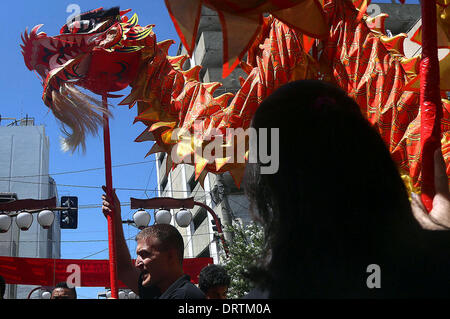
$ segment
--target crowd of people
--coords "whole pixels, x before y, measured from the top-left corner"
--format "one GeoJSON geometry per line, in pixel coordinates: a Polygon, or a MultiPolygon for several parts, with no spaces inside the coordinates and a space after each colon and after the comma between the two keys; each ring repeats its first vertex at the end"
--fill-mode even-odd
{"type": "MultiPolygon", "coordinates": [[[[244,189],[250,201],[252,218],[262,226],[265,234],[265,252],[257,266],[247,271],[255,287],[245,298],[373,298],[450,297],[450,194],[444,159],[439,149],[435,154],[435,194],[432,211],[428,213],[417,195],[413,194],[410,202],[406,188],[392,159],[381,137],[364,117],[355,101],[339,88],[324,82],[311,80],[291,82],[281,87],[262,102],[252,121],[252,128],[279,128],[279,170],[273,174],[260,174],[263,162],[247,163],[244,189]],[[381,280],[377,287],[369,287],[367,282],[369,265],[381,269],[381,280]]],[[[119,279],[143,299],[183,299],[226,298],[231,279],[220,265],[209,265],[199,274],[199,287],[191,283],[189,276],[183,273],[184,244],[182,236],[174,226],[162,224],[150,225],[137,235],[136,259],[133,264],[124,236],[121,223],[116,223],[117,270],[119,279]]],[[[121,220],[120,202],[115,192],[107,194],[105,186],[102,211],[106,215],[112,212],[121,220]]],[[[54,293],[55,298],[62,295],[54,293]]]]}

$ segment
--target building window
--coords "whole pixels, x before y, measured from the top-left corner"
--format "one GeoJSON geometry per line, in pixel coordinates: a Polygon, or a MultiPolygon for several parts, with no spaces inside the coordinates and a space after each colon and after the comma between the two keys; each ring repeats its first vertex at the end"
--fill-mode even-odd
{"type": "Polygon", "coordinates": [[[208,245],[197,257],[197,258],[201,258],[205,257],[207,258],[211,257],[209,247],[208,245]]]}
{"type": "Polygon", "coordinates": [[[201,208],[194,217],[193,220],[194,232],[197,230],[206,218],[207,216],[207,211],[203,208],[201,208]]]}
{"type": "Polygon", "coordinates": [[[197,185],[198,184],[198,180],[195,180],[195,174],[193,174],[189,180],[187,187],[188,185],[188,191],[190,191],[192,193],[197,185]]]}
{"type": "Polygon", "coordinates": [[[167,186],[168,182],[168,177],[166,174],[160,184],[161,193],[162,192],[164,192],[167,186]]]}
{"type": "Polygon", "coordinates": [[[159,159],[158,157],[159,163],[160,167],[161,166],[166,156],[166,153],[163,152],[159,154],[159,159]]]}

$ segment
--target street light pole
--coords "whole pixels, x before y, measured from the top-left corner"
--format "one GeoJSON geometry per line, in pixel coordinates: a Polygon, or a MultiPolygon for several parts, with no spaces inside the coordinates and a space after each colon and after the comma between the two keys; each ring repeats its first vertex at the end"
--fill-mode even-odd
{"type": "Polygon", "coordinates": [[[225,240],[221,224],[217,216],[212,208],[205,204],[200,202],[194,201],[195,206],[196,205],[204,208],[210,213],[214,220],[219,234],[219,236],[222,242],[226,256],[228,257],[228,253],[229,253],[227,244],[225,240]]]}

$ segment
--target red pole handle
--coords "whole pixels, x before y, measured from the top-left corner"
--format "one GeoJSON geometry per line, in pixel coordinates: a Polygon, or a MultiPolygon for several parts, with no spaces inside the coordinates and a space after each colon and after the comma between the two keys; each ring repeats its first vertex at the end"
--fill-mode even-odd
{"type": "Polygon", "coordinates": [[[441,135],[440,127],[442,115],[442,108],[439,84],[440,78],[438,54],[437,43],[437,29],[436,6],[436,1],[428,0],[421,1],[422,19],[422,58],[420,66],[420,101],[421,123],[420,133],[422,172],[422,190],[421,199],[429,213],[432,208],[432,204],[435,193],[434,176],[434,153],[436,149],[441,147],[440,139],[441,135]]]}
{"type": "MultiPolygon", "coordinates": [[[[115,214],[113,209],[110,214],[107,215],[108,229],[109,257],[110,280],[111,292],[111,297],[117,299],[118,299],[117,271],[116,255],[115,234],[115,214]]],[[[113,188],[112,181],[112,171],[111,154],[110,139],[109,122],[109,118],[107,113],[103,113],[103,117],[104,123],[103,128],[104,148],[105,170],[106,185],[108,196],[112,198],[112,192],[113,188]]],[[[103,107],[107,110],[108,108],[107,97],[106,93],[102,95],[103,107]]]]}

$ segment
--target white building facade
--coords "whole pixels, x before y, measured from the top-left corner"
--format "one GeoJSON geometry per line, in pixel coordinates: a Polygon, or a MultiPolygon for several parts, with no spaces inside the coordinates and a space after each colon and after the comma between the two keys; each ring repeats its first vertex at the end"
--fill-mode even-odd
{"type": "MultiPolygon", "coordinates": [[[[46,199],[58,196],[55,182],[49,175],[49,140],[45,133],[45,126],[34,126],[34,119],[26,118],[0,127],[0,193],[15,196],[19,199],[46,199]]],[[[14,217],[9,231],[0,235],[0,256],[40,258],[60,258],[60,238],[59,217],[55,215],[55,221],[50,229],[44,230],[39,224],[34,213],[32,226],[26,231],[20,231],[17,226],[14,217]]],[[[34,286],[25,285],[8,285],[4,298],[13,299],[25,299],[34,286]]]]}

